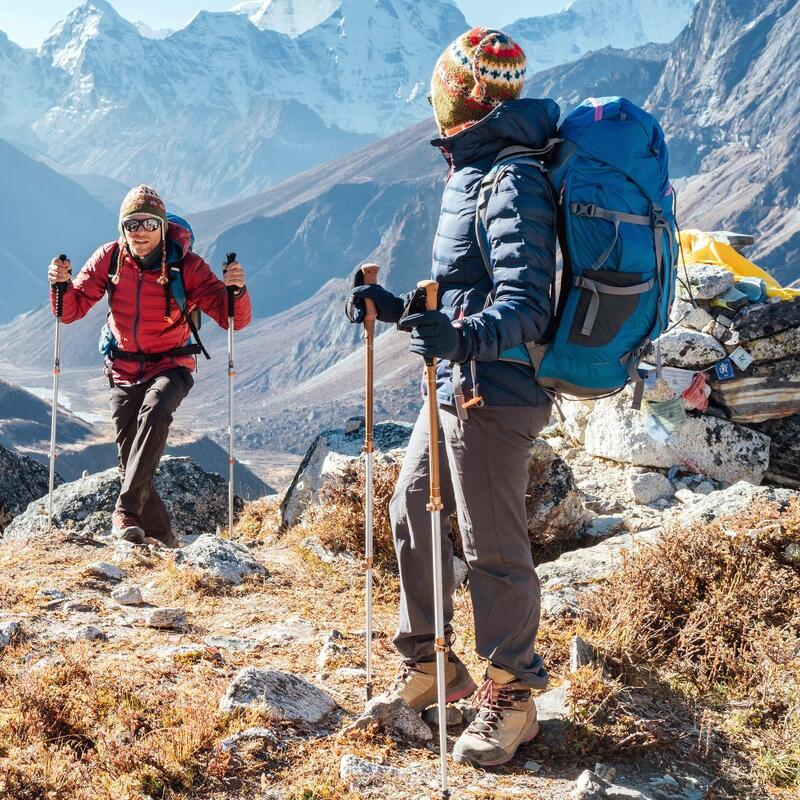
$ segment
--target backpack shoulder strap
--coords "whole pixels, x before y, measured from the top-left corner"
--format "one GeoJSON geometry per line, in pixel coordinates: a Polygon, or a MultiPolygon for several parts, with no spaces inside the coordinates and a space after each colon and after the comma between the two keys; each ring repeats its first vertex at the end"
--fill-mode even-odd
{"type": "Polygon", "coordinates": [[[194,312],[189,310],[189,305],[188,296],[186,292],[183,277],[183,258],[170,266],[170,280],[167,285],[184,319],[188,325],[195,342],[207,360],[210,356],[201,341],[199,336],[198,327],[194,318],[194,312]]]}
{"type": "Polygon", "coordinates": [[[111,255],[107,279],[106,290],[109,308],[110,310],[113,293],[116,287],[116,283],[113,281],[118,269],[119,243],[115,242],[111,251],[111,255]]]}

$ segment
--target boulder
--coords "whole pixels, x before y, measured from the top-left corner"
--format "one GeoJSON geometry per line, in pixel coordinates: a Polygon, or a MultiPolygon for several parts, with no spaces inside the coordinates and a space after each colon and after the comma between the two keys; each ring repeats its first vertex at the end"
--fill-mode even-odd
{"type": "Polygon", "coordinates": [[[537,566],[537,573],[541,582],[542,602],[542,613],[545,617],[556,618],[573,615],[579,612],[581,594],[592,587],[597,581],[606,578],[621,564],[624,553],[632,553],[636,548],[654,544],[658,540],[660,529],[655,528],[634,534],[628,533],[613,536],[593,546],[567,552],[553,561],[543,563],[537,566]]]}
{"type": "Polygon", "coordinates": [[[379,695],[367,703],[363,714],[343,730],[343,735],[347,736],[354,732],[366,730],[373,726],[381,730],[393,733],[403,740],[421,743],[430,742],[433,738],[433,734],[430,728],[416,712],[401,698],[396,698],[390,702],[383,695],[379,695]]]}
{"type": "Polygon", "coordinates": [[[0,652],[7,647],[19,636],[21,628],[20,624],[16,621],[9,621],[0,623],[0,652]]]}
{"type": "Polygon", "coordinates": [[[210,584],[220,584],[232,586],[241,584],[247,575],[268,575],[267,570],[256,560],[245,546],[230,540],[225,540],[213,534],[200,535],[191,545],[177,551],[175,558],[176,563],[191,567],[203,573],[205,581],[210,584]]]}
{"type": "MultiPolygon", "coordinates": [[[[171,517],[173,530],[177,534],[194,535],[214,532],[218,525],[227,525],[227,483],[221,476],[205,472],[190,458],[165,456],[161,461],[155,476],[156,487],[171,517]]],[[[120,489],[119,471],[114,468],[59,486],[54,493],[54,526],[69,527],[79,533],[97,535],[108,533],[111,528],[111,517],[120,489]]],[[[37,501],[30,504],[24,513],[15,518],[4,534],[4,538],[17,540],[47,536],[47,514],[46,501],[37,501]]],[[[241,512],[243,505],[241,498],[235,497],[235,508],[241,512]]]]}
{"type": "Polygon", "coordinates": [[[564,401],[561,406],[564,419],[560,424],[560,428],[564,434],[573,444],[582,446],[584,442],[585,430],[590,416],[595,405],[595,401],[575,401],[564,401]]]}
{"type": "Polygon", "coordinates": [[[627,476],[628,487],[632,496],[636,502],[647,505],[653,503],[659,499],[672,497],[674,490],[672,484],[666,476],[658,472],[646,472],[642,473],[634,473],[627,476]]]}
{"type": "Polygon", "coordinates": [[[800,492],[790,489],[767,486],[756,486],[741,480],[730,487],[703,495],[695,495],[695,499],[679,517],[680,524],[688,525],[698,522],[708,523],[718,518],[733,516],[744,509],[752,507],[756,503],[761,501],[776,503],[783,509],[787,508],[793,498],[800,499],[800,492]]]}
{"type": "Polygon", "coordinates": [[[113,600],[121,605],[130,605],[135,606],[140,605],[143,601],[141,591],[138,586],[119,586],[112,591],[111,596],[113,600]]]}
{"type": "Polygon", "coordinates": [[[714,231],[707,234],[709,238],[730,246],[741,253],[743,249],[754,244],[755,240],[754,236],[750,234],[746,234],[728,231],[714,231]]]}
{"type": "Polygon", "coordinates": [[[298,676],[273,670],[262,670],[252,667],[248,667],[241,670],[233,679],[219,703],[219,709],[225,713],[241,708],[250,708],[266,711],[275,718],[290,722],[314,725],[320,722],[338,706],[326,692],[298,676]]]}
{"type": "Polygon", "coordinates": [[[544,439],[537,438],[531,446],[528,466],[529,480],[526,502],[529,538],[533,547],[540,547],[556,541],[574,541],[578,536],[584,524],[584,506],[572,470],[544,439]]]}
{"type": "Polygon", "coordinates": [[[797,330],[800,326],[800,302],[796,300],[785,300],[774,303],[751,304],[741,310],[734,319],[731,328],[732,332],[738,333],[742,342],[771,337],[786,331],[797,330]]]}
{"type": "Polygon", "coordinates": [[[755,364],[733,379],[711,382],[712,399],[724,406],[734,422],[755,423],[777,418],[791,416],[800,412],[800,355],[796,355],[769,363],[755,364]]]}
{"type": "Polygon", "coordinates": [[[794,488],[800,488],[800,413],[788,417],[766,421],[755,426],[760,431],[771,438],[769,466],[766,477],[776,483],[794,488]]]}
{"type": "Polygon", "coordinates": [[[227,737],[220,742],[220,750],[223,752],[234,751],[238,750],[241,746],[255,742],[274,747],[281,747],[281,738],[273,731],[267,728],[259,727],[252,727],[240,732],[227,737]]]}
{"type": "Polygon", "coordinates": [[[589,454],[629,464],[659,468],[669,468],[675,465],[687,464],[707,477],[730,484],[742,479],[758,485],[761,481],[769,464],[769,437],[751,429],[711,416],[688,416],[671,435],[657,438],[647,426],[647,418],[632,407],[630,388],[614,396],[597,401],[588,422],[585,437],[585,449],[589,454]]]}
{"type": "Polygon", "coordinates": [[[126,573],[121,569],[115,565],[107,562],[94,562],[85,568],[85,575],[102,580],[111,581],[119,581],[126,577],[126,573]]]}
{"type": "MultiPolygon", "coordinates": [[[[776,361],[784,358],[800,356],[800,326],[793,328],[787,329],[766,337],[746,342],[743,345],[755,363],[776,361]]],[[[800,302],[796,302],[799,307],[800,302]]]]}
{"type": "Polygon", "coordinates": [[[687,301],[692,297],[696,300],[710,300],[722,294],[734,286],[734,280],[733,273],[723,267],[715,265],[698,263],[687,265],[685,274],[682,269],[679,274],[680,279],[677,285],[677,296],[687,301]],[[687,276],[690,292],[684,286],[687,276]]]}
{"type": "MultiPolygon", "coordinates": [[[[0,533],[16,515],[23,512],[31,502],[47,496],[49,488],[49,469],[30,458],[16,453],[0,445],[0,533]]],[[[56,475],[56,486],[64,482],[56,475]]]]}
{"type": "Polygon", "coordinates": [[[144,616],[144,623],[147,627],[168,630],[184,630],[186,627],[186,614],[184,609],[180,608],[154,608],[147,611],[144,616]]]}
{"type": "Polygon", "coordinates": [[[714,317],[704,308],[700,306],[696,306],[691,303],[680,298],[676,298],[670,314],[670,322],[671,324],[693,329],[697,331],[701,331],[710,323],[714,321],[714,317]]]}
{"type": "MultiPolygon", "coordinates": [[[[308,507],[319,499],[319,493],[327,477],[341,473],[348,464],[361,458],[364,441],[364,426],[350,426],[346,429],[336,429],[325,431],[318,435],[307,451],[281,503],[281,517],[283,526],[291,526],[297,524],[308,507]]],[[[395,451],[406,447],[410,437],[412,426],[404,423],[384,422],[374,426],[375,460],[392,460],[397,457],[395,451]]]]}
{"type": "Polygon", "coordinates": [[[709,334],[687,328],[676,327],[662,335],[658,341],[660,345],[663,363],[668,366],[697,370],[702,370],[725,358],[727,354],[725,349],[716,338],[709,334]]]}

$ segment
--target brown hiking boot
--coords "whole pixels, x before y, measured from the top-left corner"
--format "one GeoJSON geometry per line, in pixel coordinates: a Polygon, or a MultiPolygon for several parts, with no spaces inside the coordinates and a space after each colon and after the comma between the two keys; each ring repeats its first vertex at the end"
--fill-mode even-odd
{"type": "MultiPolygon", "coordinates": [[[[392,685],[383,695],[389,703],[397,697],[403,698],[415,712],[419,713],[437,702],[436,661],[420,662],[410,665],[403,663],[392,685]]],[[[471,696],[477,687],[464,664],[454,654],[446,663],[445,675],[446,681],[446,698],[448,703],[471,696]]]]}
{"type": "Polygon", "coordinates": [[[146,536],[153,539],[158,542],[159,545],[169,549],[175,549],[180,547],[180,541],[170,530],[165,532],[146,532],[146,536]]]}
{"type": "Polygon", "coordinates": [[[461,735],[453,748],[453,758],[458,763],[467,763],[477,767],[497,766],[511,761],[520,745],[533,739],[539,731],[536,708],[530,688],[526,687],[510,673],[490,664],[485,680],[475,696],[473,703],[479,710],[475,719],[461,735]]]}
{"type": "Polygon", "coordinates": [[[115,509],[112,515],[112,535],[121,540],[127,541],[136,544],[140,544],[144,542],[145,534],[138,516],[126,512],[120,509],[115,509]]]}

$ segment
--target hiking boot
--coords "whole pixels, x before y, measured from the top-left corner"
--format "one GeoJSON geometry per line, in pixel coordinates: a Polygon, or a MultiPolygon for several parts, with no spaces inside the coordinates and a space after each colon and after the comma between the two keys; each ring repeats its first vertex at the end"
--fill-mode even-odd
{"type": "MultiPolygon", "coordinates": [[[[403,698],[415,712],[419,713],[437,702],[436,661],[418,662],[411,665],[403,663],[392,685],[383,695],[389,703],[397,697],[403,698]]],[[[477,687],[464,664],[454,654],[446,662],[445,676],[446,680],[446,698],[448,703],[471,696],[477,687]]]]}
{"type": "Polygon", "coordinates": [[[510,673],[492,665],[487,670],[486,679],[476,694],[472,704],[479,709],[476,718],[460,736],[453,749],[453,758],[458,763],[467,763],[477,767],[485,767],[501,765],[511,760],[520,745],[533,739],[539,731],[536,708],[531,691],[510,673]]]}
{"type": "Polygon", "coordinates": [[[144,542],[145,534],[138,516],[126,512],[120,509],[116,509],[112,515],[112,535],[118,539],[130,542],[136,544],[141,544],[144,542]]]}

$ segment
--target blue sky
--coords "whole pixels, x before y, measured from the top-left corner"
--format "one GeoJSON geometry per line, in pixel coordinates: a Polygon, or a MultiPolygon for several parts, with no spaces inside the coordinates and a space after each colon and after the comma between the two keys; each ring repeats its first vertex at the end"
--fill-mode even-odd
{"type": "MultiPolygon", "coordinates": [[[[36,0],[30,3],[24,0],[0,0],[0,30],[6,33],[11,40],[26,47],[36,47],[46,36],[50,28],[65,17],[71,10],[80,4],[82,0],[36,0]]],[[[119,13],[132,21],[140,20],[155,28],[180,28],[201,8],[214,11],[227,10],[236,4],[237,0],[172,0],[168,3],[158,0],[110,0],[119,13]]],[[[567,0],[507,0],[493,9],[493,4],[485,0],[456,0],[470,24],[501,26],[521,17],[544,14],[559,10],[566,5],[567,0]]]]}

